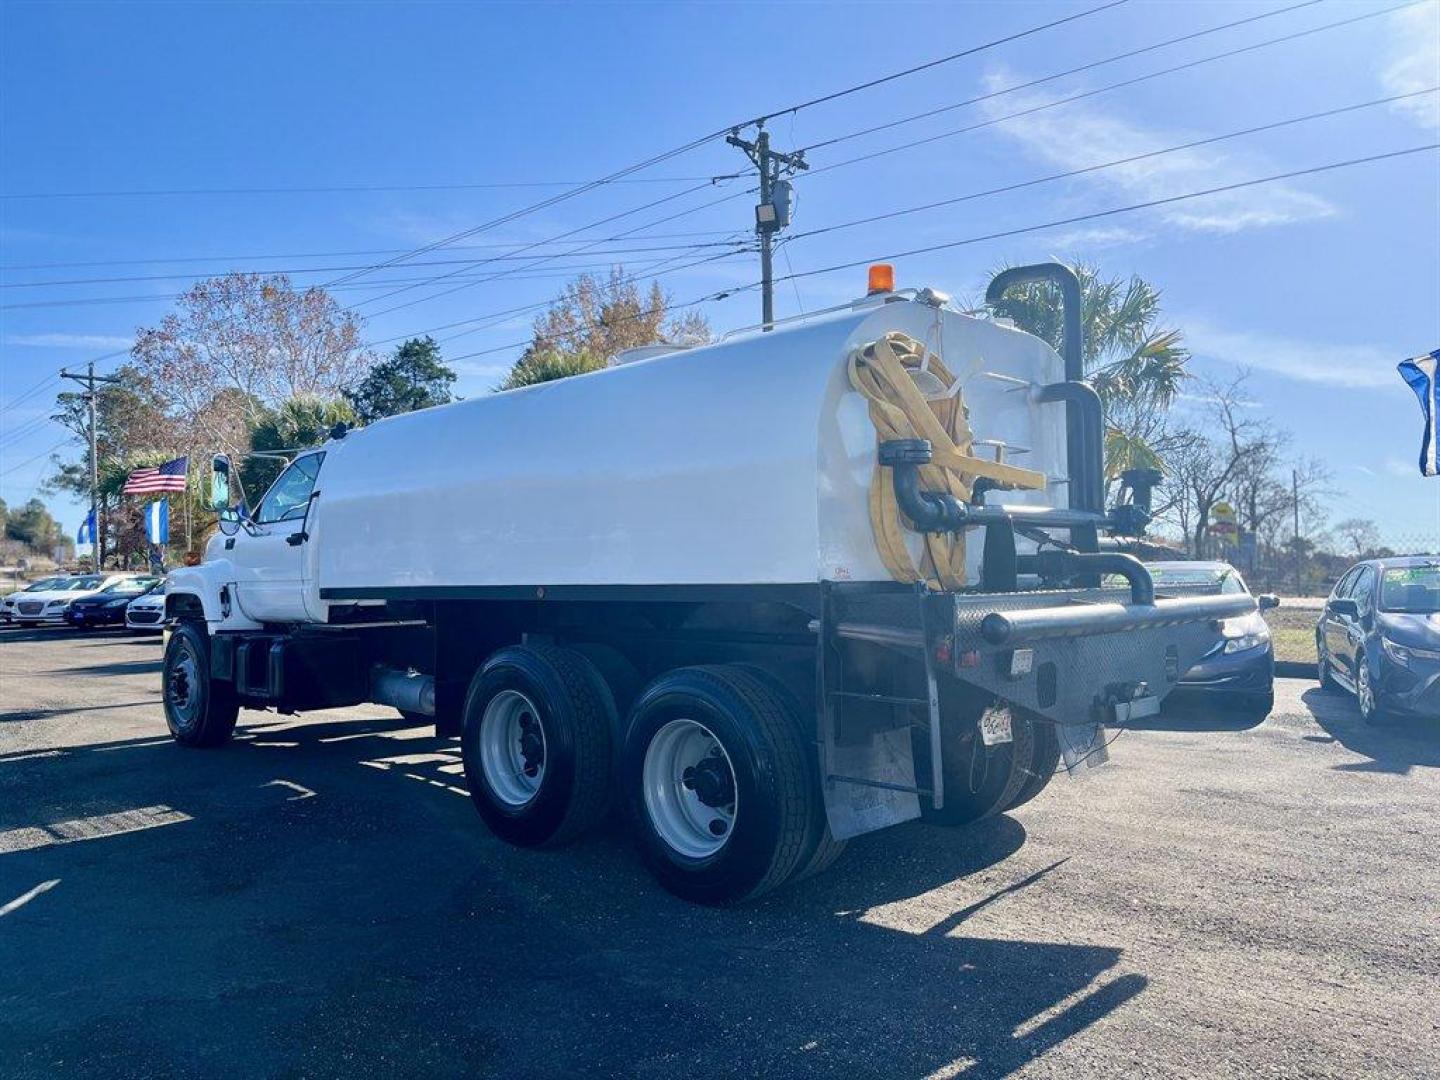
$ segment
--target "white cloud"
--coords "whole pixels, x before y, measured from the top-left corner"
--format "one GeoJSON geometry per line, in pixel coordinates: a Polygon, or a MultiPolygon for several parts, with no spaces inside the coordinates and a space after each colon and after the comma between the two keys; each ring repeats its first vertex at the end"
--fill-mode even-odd
{"type": "Polygon", "coordinates": [[[1265,370],[1313,383],[1361,388],[1388,387],[1397,382],[1396,369],[1397,358],[1391,350],[1372,345],[1306,341],[1277,335],[1220,329],[1200,319],[1179,318],[1176,323],[1185,328],[1185,342],[1195,355],[1257,370],[1265,370]]]}
{"type": "MultiPolygon", "coordinates": [[[[1425,90],[1440,83],[1440,5],[1425,4],[1396,12],[1389,21],[1393,32],[1392,46],[1381,72],[1382,85],[1388,94],[1402,94],[1425,90]]],[[[1428,94],[1394,103],[1393,108],[1427,130],[1440,128],[1440,95],[1428,94]]]]}
{"type": "MultiPolygon", "coordinates": [[[[1077,103],[1005,121],[991,130],[1019,144],[1029,155],[1066,171],[1118,160],[1194,140],[1195,134],[1144,126],[1092,104],[1077,103]]],[[[1142,202],[1233,183],[1277,171],[1271,162],[1234,148],[1205,147],[1176,152],[1087,174],[1077,179],[1129,200],[1142,202]]],[[[1221,234],[1329,217],[1336,209],[1324,199],[1283,181],[1243,190],[1217,194],[1155,210],[1168,225],[1192,231],[1221,234]]],[[[992,118],[1048,103],[1050,96],[1006,94],[983,105],[992,118]]],[[[987,89],[996,90],[1023,80],[1003,70],[994,70],[987,77],[987,89]]]]}
{"type": "Polygon", "coordinates": [[[1056,234],[1049,234],[1045,241],[1047,247],[1060,250],[1092,250],[1125,246],[1148,240],[1150,235],[1142,230],[1120,227],[1092,227],[1076,229],[1056,234]]]}
{"type": "Polygon", "coordinates": [[[1420,475],[1418,461],[1405,462],[1399,459],[1392,458],[1386,460],[1383,464],[1383,468],[1386,473],[1394,476],[1408,479],[1420,475]]]}
{"type": "Polygon", "coordinates": [[[134,341],[133,337],[97,334],[82,334],[58,332],[11,335],[4,339],[7,345],[46,348],[115,349],[130,347],[134,341]]]}

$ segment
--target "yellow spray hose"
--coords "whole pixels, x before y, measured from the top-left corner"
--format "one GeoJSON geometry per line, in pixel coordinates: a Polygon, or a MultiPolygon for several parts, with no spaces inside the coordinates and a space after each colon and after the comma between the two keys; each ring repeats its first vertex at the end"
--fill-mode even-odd
{"type": "MultiPolygon", "coordinates": [[[[955,379],[941,359],[907,334],[892,331],[877,341],[853,351],[847,365],[852,386],[867,398],[878,443],[896,439],[926,439],[932,444],[932,463],[921,467],[920,478],[923,489],[950,494],[964,503],[969,500],[975,479],[985,475],[1011,488],[1042,489],[1047,485],[1043,474],[971,456],[974,438],[960,390],[939,399],[926,399],[911,373],[924,368],[944,386],[955,387],[955,379]]],[[[908,583],[924,580],[931,589],[955,590],[966,582],[964,534],[924,533],[924,554],[918,566],[910,553],[889,467],[877,465],[870,488],[869,511],[878,551],[894,579],[908,583]]]]}

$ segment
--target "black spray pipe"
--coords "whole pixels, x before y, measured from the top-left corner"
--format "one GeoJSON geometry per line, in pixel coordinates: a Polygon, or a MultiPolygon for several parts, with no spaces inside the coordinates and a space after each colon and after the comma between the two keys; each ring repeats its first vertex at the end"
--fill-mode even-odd
{"type": "MultiPolygon", "coordinates": [[[[1011,286],[1043,281],[1055,284],[1062,293],[1063,340],[1062,345],[1066,381],[1083,382],[1085,372],[1082,323],[1082,300],[1080,284],[1074,272],[1060,263],[1049,262],[1010,268],[996,275],[987,288],[986,303],[995,306],[1011,286]]],[[[1069,476],[1069,502],[1072,509],[1101,510],[1101,504],[1091,502],[1093,480],[1089,475],[1094,467],[1085,450],[1086,438],[1080,404],[1074,401],[1066,401],[1067,434],[1067,469],[1069,476]]],[[[1103,499],[1103,462],[1099,481],[1103,499]]]]}
{"type": "Polygon", "coordinates": [[[1102,574],[1114,574],[1125,578],[1130,587],[1132,604],[1149,606],[1155,603],[1154,580],[1147,567],[1137,558],[1128,554],[1116,552],[1088,553],[1046,549],[1031,555],[1017,556],[1017,569],[1022,573],[1035,573],[1048,580],[1064,580],[1084,576],[1098,576],[1102,574]]]}
{"type": "Polygon", "coordinates": [[[1067,407],[1067,468],[1070,478],[1070,504],[1072,508],[1099,513],[1104,509],[1103,457],[1104,449],[1103,406],[1096,391],[1086,382],[1069,380],[1040,387],[1038,398],[1041,402],[1064,401],[1067,407]]]}

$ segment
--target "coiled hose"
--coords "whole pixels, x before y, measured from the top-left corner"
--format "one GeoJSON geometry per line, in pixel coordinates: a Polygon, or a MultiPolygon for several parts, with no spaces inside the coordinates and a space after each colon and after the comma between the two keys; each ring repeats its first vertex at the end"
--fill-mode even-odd
{"type": "MultiPolygon", "coordinates": [[[[878,340],[853,351],[847,364],[851,385],[866,398],[879,443],[897,439],[926,439],[932,444],[932,462],[919,470],[924,489],[947,494],[968,503],[976,478],[986,476],[1009,488],[1042,489],[1047,485],[1043,474],[971,456],[974,438],[964,401],[955,379],[941,359],[908,335],[894,330],[878,340]],[[927,398],[916,385],[915,374],[923,369],[951,390],[944,397],[927,398]]],[[[878,551],[892,577],[904,583],[925,582],[930,589],[956,590],[966,583],[964,533],[924,533],[924,550],[918,566],[907,546],[903,516],[897,504],[890,468],[877,464],[869,492],[869,513],[878,551]]]]}

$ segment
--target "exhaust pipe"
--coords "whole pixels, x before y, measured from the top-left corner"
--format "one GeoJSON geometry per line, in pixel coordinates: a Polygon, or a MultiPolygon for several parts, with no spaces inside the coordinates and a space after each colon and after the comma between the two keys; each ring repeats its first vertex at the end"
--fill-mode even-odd
{"type": "Polygon", "coordinates": [[[371,702],[392,707],[403,712],[433,717],[435,713],[435,681],[433,676],[400,670],[377,665],[371,670],[369,697],[371,702]]]}
{"type": "MultiPolygon", "coordinates": [[[[1067,471],[1069,475],[1069,501],[1071,508],[1098,512],[1103,510],[1104,474],[1103,455],[1103,421],[1095,423],[1099,404],[1091,389],[1068,391],[1059,390],[1046,386],[1047,400],[1065,400],[1067,437],[1067,471]]],[[[1009,287],[1046,280],[1056,285],[1062,293],[1063,340],[1062,345],[1066,382],[1084,385],[1084,359],[1081,286],[1075,272],[1060,263],[1050,262],[1010,268],[996,275],[986,289],[986,303],[993,306],[999,302],[1009,287]]]]}

